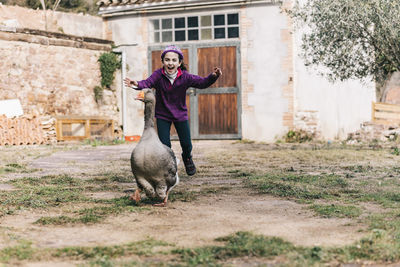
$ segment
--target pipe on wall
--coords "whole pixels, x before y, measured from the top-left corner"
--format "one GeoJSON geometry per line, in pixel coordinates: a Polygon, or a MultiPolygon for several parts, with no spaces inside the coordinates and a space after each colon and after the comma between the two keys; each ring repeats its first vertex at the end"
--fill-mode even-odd
{"type": "Polygon", "coordinates": [[[125,51],[124,47],[129,46],[137,46],[138,44],[136,43],[134,44],[122,44],[115,47],[112,51],[113,53],[120,54],[121,56],[121,95],[122,115],[122,120],[123,138],[124,141],[126,136],[127,116],[127,111],[126,88],[124,84],[124,80],[126,77],[126,56],[127,52],[125,51]],[[122,49],[117,49],[120,48],[122,49]]]}

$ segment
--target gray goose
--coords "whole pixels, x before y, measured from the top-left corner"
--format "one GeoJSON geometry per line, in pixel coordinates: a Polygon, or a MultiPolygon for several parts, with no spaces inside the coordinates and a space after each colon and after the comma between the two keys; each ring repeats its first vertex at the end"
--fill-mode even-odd
{"type": "Polygon", "coordinates": [[[155,97],[151,89],[143,89],[135,99],[145,102],[145,109],[144,116],[145,124],[143,133],[139,142],[131,153],[131,168],[137,184],[138,188],[130,198],[138,202],[141,200],[140,193],[143,190],[148,198],[160,198],[161,202],[153,205],[157,206],[166,206],[170,190],[179,183],[179,179],[177,169],[177,160],[174,153],[171,148],[162,144],[154,128],[155,97]]]}

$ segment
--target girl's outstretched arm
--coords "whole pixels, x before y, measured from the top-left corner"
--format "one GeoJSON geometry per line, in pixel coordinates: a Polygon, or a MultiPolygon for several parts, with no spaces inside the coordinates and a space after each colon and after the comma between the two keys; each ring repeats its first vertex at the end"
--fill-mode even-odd
{"type": "Polygon", "coordinates": [[[124,79],[124,83],[126,87],[136,87],[136,89],[138,85],[137,81],[132,80],[127,77],[124,79]]]}
{"type": "Polygon", "coordinates": [[[154,71],[146,80],[142,80],[137,82],[137,85],[138,89],[150,88],[154,88],[157,81],[161,78],[162,74],[161,69],[154,71]]]}
{"type": "Polygon", "coordinates": [[[153,88],[158,79],[160,78],[161,72],[161,71],[156,70],[158,71],[153,72],[152,75],[145,80],[138,81],[132,80],[128,78],[125,78],[124,81],[125,86],[130,87],[134,89],[139,90],[146,88],[153,88]]]}
{"type": "Polygon", "coordinates": [[[197,88],[200,89],[204,89],[212,85],[219,77],[222,73],[221,69],[217,67],[215,67],[213,72],[211,74],[204,78],[203,77],[191,74],[190,73],[191,79],[191,87],[197,88]]]}
{"type": "Polygon", "coordinates": [[[213,75],[217,77],[221,76],[222,74],[221,68],[217,67],[214,67],[214,70],[213,75]]]}

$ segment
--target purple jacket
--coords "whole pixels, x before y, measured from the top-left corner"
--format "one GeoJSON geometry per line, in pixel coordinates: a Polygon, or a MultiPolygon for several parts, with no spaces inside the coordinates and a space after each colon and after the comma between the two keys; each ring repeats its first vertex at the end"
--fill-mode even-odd
{"type": "Polygon", "coordinates": [[[211,74],[205,78],[191,74],[178,68],[178,74],[172,86],[162,67],[153,72],[151,76],[145,80],[139,81],[138,84],[138,90],[146,88],[156,88],[156,98],[155,117],[169,121],[178,122],[188,120],[186,101],[186,90],[190,87],[201,89],[204,89],[212,85],[219,78],[211,74]]]}

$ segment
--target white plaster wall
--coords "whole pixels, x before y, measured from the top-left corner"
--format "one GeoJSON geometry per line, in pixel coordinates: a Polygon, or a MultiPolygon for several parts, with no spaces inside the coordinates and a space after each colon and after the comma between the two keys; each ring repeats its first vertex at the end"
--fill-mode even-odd
{"type": "Polygon", "coordinates": [[[371,120],[371,104],[375,99],[375,86],[373,82],[351,80],[344,82],[339,81],[334,83],[330,82],[324,77],[318,74],[323,68],[310,67],[308,68],[304,65],[304,61],[299,56],[299,49],[301,45],[301,31],[295,33],[295,61],[295,105],[297,111],[311,110],[317,112],[319,119],[319,127],[322,138],[327,140],[347,138],[348,133],[353,132],[359,129],[362,122],[371,120]]]}
{"type": "MultiPolygon", "coordinates": [[[[126,55],[127,69],[127,77],[134,80],[141,80],[148,77],[147,40],[143,40],[143,29],[147,29],[147,20],[139,15],[132,15],[128,16],[118,17],[108,19],[107,25],[112,33],[112,39],[118,47],[114,50],[125,51],[126,55]]],[[[143,103],[133,99],[139,92],[129,88],[126,88],[127,118],[127,125],[125,125],[125,136],[141,135],[143,130],[144,124],[143,110],[144,108],[143,103]]],[[[122,103],[122,94],[120,97],[122,103]]],[[[121,117],[122,115],[122,106],[121,108],[121,117]]]]}
{"type": "Polygon", "coordinates": [[[288,99],[284,98],[282,89],[288,84],[289,74],[284,69],[282,65],[284,59],[288,53],[286,44],[281,41],[281,30],[287,28],[286,18],[281,14],[278,6],[269,5],[265,6],[249,7],[244,10],[246,17],[252,21],[251,26],[247,30],[247,37],[250,42],[247,48],[247,61],[249,65],[248,78],[248,84],[253,85],[254,91],[248,93],[248,98],[247,103],[242,102],[243,106],[248,105],[254,109],[249,109],[243,108],[242,117],[242,135],[244,139],[249,139],[268,142],[273,141],[278,137],[283,135],[288,129],[283,126],[283,114],[288,111],[288,99]]]}
{"type": "MultiPolygon", "coordinates": [[[[288,43],[283,41],[282,30],[286,30],[290,26],[287,19],[278,6],[271,5],[263,7],[250,7],[245,9],[246,17],[252,19],[252,26],[247,29],[248,46],[243,48],[247,50],[247,61],[249,65],[248,78],[248,84],[253,85],[254,91],[248,93],[247,103],[243,101],[242,124],[242,134],[245,139],[270,142],[280,138],[286,134],[289,129],[283,122],[283,116],[288,110],[290,100],[284,96],[284,89],[288,84],[290,75],[286,59],[289,52],[288,43]],[[244,108],[246,104],[254,110],[244,108]]],[[[332,83],[325,78],[318,74],[319,70],[306,68],[303,61],[298,55],[301,43],[300,33],[296,32],[293,38],[294,42],[293,46],[294,86],[294,100],[295,112],[308,111],[316,111],[319,119],[318,126],[323,139],[345,139],[348,133],[356,131],[362,122],[369,121],[371,116],[371,102],[375,100],[375,85],[371,82],[352,81],[332,83]]]]}

